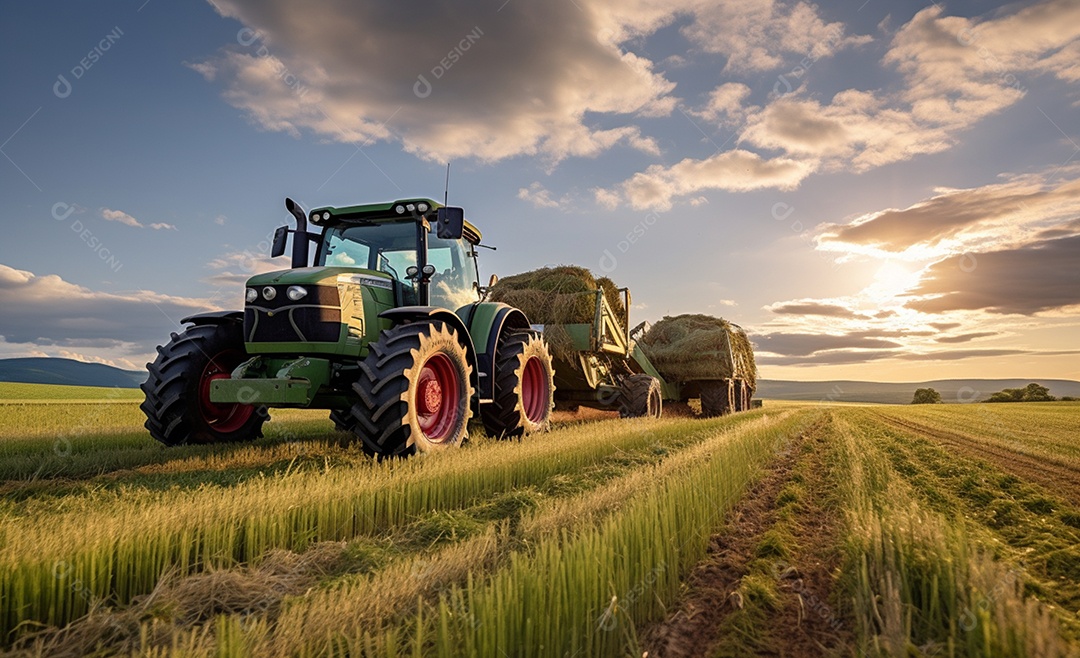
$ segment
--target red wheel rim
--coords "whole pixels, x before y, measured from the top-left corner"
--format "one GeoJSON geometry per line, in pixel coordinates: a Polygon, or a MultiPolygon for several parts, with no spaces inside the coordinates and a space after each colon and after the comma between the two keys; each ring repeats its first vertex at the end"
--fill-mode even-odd
{"type": "Polygon", "coordinates": [[[211,429],[223,433],[235,432],[244,426],[255,411],[255,406],[236,403],[216,403],[211,401],[210,396],[211,385],[214,380],[229,378],[233,368],[241,363],[246,355],[236,350],[228,350],[217,355],[206,364],[200,379],[200,399],[199,407],[202,418],[211,429]]]}
{"type": "Polygon", "coordinates": [[[549,400],[548,379],[541,360],[535,356],[529,358],[525,365],[521,380],[521,393],[523,409],[528,420],[533,423],[540,423],[544,421],[548,412],[549,400]]]}
{"type": "Polygon", "coordinates": [[[460,422],[461,381],[458,370],[447,355],[440,353],[432,356],[424,364],[420,373],[415,391],[414,407],[417,412],[418,423],[427,440],[433,443],[441,443],[451,438],[460,422]]]}

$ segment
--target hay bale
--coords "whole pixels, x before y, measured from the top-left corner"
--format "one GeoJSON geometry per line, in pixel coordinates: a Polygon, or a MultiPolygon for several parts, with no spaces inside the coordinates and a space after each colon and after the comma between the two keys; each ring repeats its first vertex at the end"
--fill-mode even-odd
{"type": "Polygon", "coordinates": [[[593,323],[595,315],[595,290],[603,289],[605,297],[617,316],[621,318],[625,312],[616,283],[605,277],[597,280],[588,269],[576,266],[560,266],[530,271],[500,279],[489,291],[488,300],[503,302],[521,309],[534,324],[568,324],[593,323]]]}
{"type": "Polygon", "coordinates": [[[666,381],[683,382],[698,380],[741,378],[756,388],[756,368],[752,346],[744,331],[722,318],[696,314],[687,314],[665,318],[653,325],[640,342],[641,348],[666,381]]]}

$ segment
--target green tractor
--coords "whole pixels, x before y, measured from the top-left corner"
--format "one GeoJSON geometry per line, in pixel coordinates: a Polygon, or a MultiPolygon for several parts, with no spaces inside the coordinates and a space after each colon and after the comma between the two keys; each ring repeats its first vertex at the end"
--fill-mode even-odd
{"type": "Polygon", "coordinates": [[[401,456],[459,446],[466,438],[470,418],[478,413],[489,435],[514,437],[548,428],[554,404],[554,373],[548,345],[521,311],[506,304],[482,301],[476,249],[482,239],[479,230],[464,219],[464,210],[419,198],[379,204],[319,208],[306,213],[289,198],[285,207],[295,216],[296,228],[280,227],[274,235],[272,256],[284,254],[289,233],[293,234],[291,269],[253,276],[247,281],[245,310],[207,313],[184,318],[187,329],[160,348],[144,385],[146,426],[153,438],[167,445],[248,441],[259,437],[270,407],[328,409],[334,424],[373,457],[401,456]],[[308,266],[310,243],[316,244],[313,266],[308,266]],[[308,221],[322,232],[308,231],[308,221]]]}

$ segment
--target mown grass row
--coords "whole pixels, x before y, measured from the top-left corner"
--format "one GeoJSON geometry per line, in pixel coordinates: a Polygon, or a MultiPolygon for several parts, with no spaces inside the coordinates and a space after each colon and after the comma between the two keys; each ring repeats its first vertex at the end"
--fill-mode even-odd
{"type": "MultiPolygon", "coordinates": [[[[720,434],[646,476],[635,474],[637,485],[613,514],[591,516],[586,509],[601,509],[614,498],[609,490],[600,490],[562,510],[545,510],[546,519],[523,520],[522,528],[542,529],[506,558],[502,567],[489,575],[478,569],[431,600],[420,601],[410,621],[381,629],[367,627],[353,613],[371,604],[359,590],[347,587],[325,591],[291,603],[270,635],[261,626],[241,637],[243,646],[259,655],[432,655],[523,656],[580,655],[598,656],[621,655],[635,646],[635,625],[657,618],[678,593],[681,577],[704,555],[709,537],[771,452],[804,425],[795,415],[762,419],[720,434]],[[562,521],[583,519],[568,528],[549,516],[557,513],[562,521]]],[[[380,575],[389,582],[406,580],[406,572],[380,575]]]]}
{"type": "Polygon", "coordinates": [[[864,410],[836,410],[832,461],[838,498],[847,513],[848,530],[844,586],[854,604],[851,612],[861,637],[860,655],[1018,656],[1070,656],[1070,648],[1061,635],[1053,614],[1037,600],[1024,594],[1025,577],[1015,564],[993,558],[991,548],[982,543],[962,517],[951,517],[926,508],[921,492],[894,468],[881,447],[895,440],[864,410]]]}
{"type": "Polygon", "coordinates": [[[1000,447],[1020,453],[1075,467],[1080,463],[1080,443],[1076,439],[1080,434],[1080,402],[1055,402],[1051,403],[918,405],[910,406],[883,406],[874,408],[878,413],[907,422],[921,423],[931,429],[940,429],[959,434],[978,444],[1000,447]]]}
{"type": "Polygon", "coordinates": [[[316,541],[347,539],[402,523],[422,512],[459,507],[500,491],[539,484],[629,451],[663,441],[666,436],[715,432],[718,428],[748,422],[754,414],[705,422],[692,420],[670,423],[604,423],[538,436],[516,444],[493,442],[428,458],[253,479],[230,488],[207,486],[191,491],[127,491],[114,496],[80,498],[66,502],[64,508],[35,518],[7,515],[0,519],[0,596],[5,602],[0,628],[6,636],[22,622],[62,625],[86,613],[95,600],[124,604],[137,595],[149,593],[165,573],[183,573],[253,561],[274,547],[299,551],[316,541]]]}

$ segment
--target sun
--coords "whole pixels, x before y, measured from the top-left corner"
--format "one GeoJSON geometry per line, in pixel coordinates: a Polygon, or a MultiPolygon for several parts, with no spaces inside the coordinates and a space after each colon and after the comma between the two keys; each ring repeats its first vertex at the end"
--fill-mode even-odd
{"type": "Polygon", "coordinates": [[[874,275],[873,281],[866,291],[868,298],[880,303],[893,301],[899,296],[909,291],[918,283],[921,275],[921,270],[911,265],[893,261],[886,261],[877,271],[874,275]]]}

